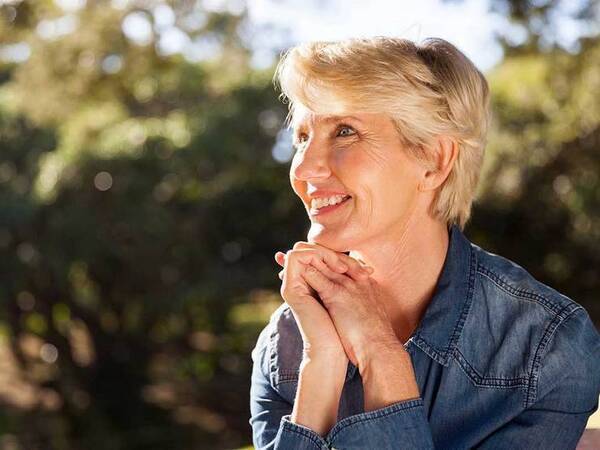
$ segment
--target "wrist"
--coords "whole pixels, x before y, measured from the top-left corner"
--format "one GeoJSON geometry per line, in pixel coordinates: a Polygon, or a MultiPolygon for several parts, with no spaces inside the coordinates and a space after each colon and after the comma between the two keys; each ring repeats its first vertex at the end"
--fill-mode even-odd
{"type": "Polygon", "coordinates": [[[399,340],[394,336],[369,341],[364,344],[359,346],[355,349],[355,353],[357,361],[357,367],[362,375],[362,369],[366,369],[369,366],[375,364],[377,360],[383,359],[384,361],[388,358],[393,357],[399,353],[406,353],[406,350],[399,340]]]}
{"type": "Polygon", "coordinates": [[[395,343],[390,343],[377,347],[371,347],[371,351],[362,359],[358,368],[363,381],[364,399],[364,405],[365,411],[371,411],[402,401],[419,398],[420,394],[410,355],[399,341],[395,343]]]}
{"type": "Polygon", "coordinates": [[[301,363],[301,367],[310,363],[311,365],[316,366],[320,365],[325,366],[339,367],[343,366],[345,368],[347,365],[348,359],[346,355],[343,351],[317,351],[304,349],[301,363]]]}
{"type": "Polygon", "coordinates": [[[299,378],[320,380],[324,389],[327,388],[337,387],[342,388],[344,383],[348,364],[348,359],[345,355],[333,354],[321,354],[304,355],[299,367],[299,378]]]}
{"type": "Polygon", "coordinates": [[[290,421],[302,425],[311,429],[321,436],[325,436],[337,421],[339,401],[344,384],[347,365],[342,359],[333,357],[327,358],[322,355],[318,357],[305,358],[301,361],[296,395],[290,421]]]}

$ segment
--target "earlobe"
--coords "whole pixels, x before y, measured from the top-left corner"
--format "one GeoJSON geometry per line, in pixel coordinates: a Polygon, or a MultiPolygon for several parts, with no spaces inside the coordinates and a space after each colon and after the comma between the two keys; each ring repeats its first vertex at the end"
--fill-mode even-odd
{"type": "MultiPolygon", "coordinates": [[[[426,180],[422,180],[418,185],[417,190],[420,192],[425,192],[431,189],[429,185],[431,184],[426,180]]],[[[428,173],[432,174],[427,176],[429,177],[433,176],[433,172],[428,172],[428,173]]]]}

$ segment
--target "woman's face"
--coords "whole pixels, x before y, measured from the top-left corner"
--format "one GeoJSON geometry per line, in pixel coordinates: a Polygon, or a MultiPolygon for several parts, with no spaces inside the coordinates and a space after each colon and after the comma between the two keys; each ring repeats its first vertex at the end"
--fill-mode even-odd
{"type": "Polygon", "coordinates": [[[304,108],[296,112],[294,132],[295,153],[290,167],[290,179],[293,190],[303,202],[312,224],[306,240],[340,251],[354,250],[371,239],[400,238],[413,209],[418,192],[417,187],[425,169],[414,160],[406,156],[398,133],[390,117],[383,114],[364,113],[339,116],[318,115],[304,108]],[[313,200],[339,195],[351,197],[336,205],[316,210],[313,200]]]}

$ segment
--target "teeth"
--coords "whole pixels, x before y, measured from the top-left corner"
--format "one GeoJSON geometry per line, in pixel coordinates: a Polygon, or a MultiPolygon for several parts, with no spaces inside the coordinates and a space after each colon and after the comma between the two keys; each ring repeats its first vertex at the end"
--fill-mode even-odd
{"type": "Polygon", "coordinates": [[[345,195],[335,195],[335,196],[319,198],[311,200],[311,209],[317,209],[321,208],[325,206],[337,204],[341,202],[349,196],[345,195]]]}

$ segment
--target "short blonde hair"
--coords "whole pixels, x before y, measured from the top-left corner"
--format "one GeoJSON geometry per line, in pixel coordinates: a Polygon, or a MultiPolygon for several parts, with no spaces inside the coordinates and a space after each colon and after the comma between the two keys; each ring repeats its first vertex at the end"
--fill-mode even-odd
{"type": "Polygon", "coordinates": [[[430,149],[437,135],[445,135],[455,139],[458,145],[458,156],[447,178],[437,191],[432,206],[434,216],[448,225],[457,223],[462,230],[471,215],[471,208],[481,169],[490,119],[489,90],[485,77],[467,57],[451,43],[439,38],[426,38],[420,46],[407,39],[384,37],[355,38],[332,42],[318,41],[300,44],[283,53],[275,71],[274,82],[280,86],[282,101],[289,100],[288,126],[294,126],[294,112],[299,104],[315,112],[335,114],[351,111],[359,112],[387,113],[392,119],[409,154],[428,167],[435,168],[430,149]]]}

